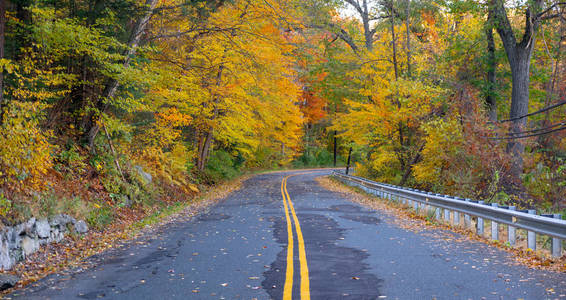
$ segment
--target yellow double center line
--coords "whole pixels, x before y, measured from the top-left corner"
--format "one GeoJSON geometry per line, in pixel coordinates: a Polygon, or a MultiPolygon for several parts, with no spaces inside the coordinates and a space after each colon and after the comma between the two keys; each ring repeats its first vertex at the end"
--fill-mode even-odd
{"type": "Polygon", "coordinates": [[[310,300],[310,286],[309,277],[304,240],[299,221],[296,214],[293,204],[287,190],[287,178],[301,174],[295,174],[284,177],[281,184],[281,189],[284,205],[287,225],[288,241],[286,275],[283,294],[283,299],[288,300],[292,299],[293,280],[294,270],[294,241],[292,228],[291,215],[295,225],[299,253],[300,267],[300,276],[301,280],[300,293],[302,300],[310,300]]]}

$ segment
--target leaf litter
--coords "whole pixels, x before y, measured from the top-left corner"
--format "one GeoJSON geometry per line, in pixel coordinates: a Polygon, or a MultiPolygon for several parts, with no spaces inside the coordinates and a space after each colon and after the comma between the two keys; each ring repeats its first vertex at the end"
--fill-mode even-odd
{"type": "Polygon", "coordinates": [[[58,243],[47,244],[31,255],[24,261],[18,263],[12,269],[6,273],[18,276],[20,280],[15,287],[0,292],[0,298],[15,290],[23,288],[47,276],[55,273],[78,272],[94,267],[96,262],[87,258],[100,254],[108,250],[122,248],[127,245],[127,242],[132,241],[137,244],[144,244],[144,241],[133,241],[143,236],[151,234],[158,229],[171,223],[190,219],[200,213],[206,211],[209,207],[241,187],[242,183],[254,175],[245,175],[221,185],[212,187],[184,203],[182,209],[171,214],[164,214],[156,208],[152,209],[130,208],[116,208],[117,216],[114,222],[101,231],[92,229],[86,235],[78,235],[70,234],[58,243]],[[153,219],[157,213],[158,221],[153,219]]]}

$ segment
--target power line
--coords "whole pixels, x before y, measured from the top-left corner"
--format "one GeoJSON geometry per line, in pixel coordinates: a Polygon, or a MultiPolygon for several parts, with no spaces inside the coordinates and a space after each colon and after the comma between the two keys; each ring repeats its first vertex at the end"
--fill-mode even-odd
{"type": "Polygon", "coordinates": [[[563,121],[558,123],[542,128],[541,128],[529,130],[518,132],[509,132],[508,135],[517,135],[529,133],[533,133],[547,130],[560,126],[566,125],[566,121],[563,121]]]}
{"type": "MultiPolygon", "coordinates": [[[[544,108],[537,111],[520,116],[508,119],[507,119],[496,121],[496,123],[501,123],[513,121],[518,120],[524,118],[547,111],[566,104],[566,101],[562,101],[562,102],[557,103],[544,108]]],[[[492,123],[494,122],[489,122],[492,123]]]]}
{"type": "MultiPolygon", "coordinates": [[[[551,130],[545,131],[543,132],[530,134],[517,136],[496,137],[489,137],[489,139],[496,140],[504,140],[519,139],[531,137],[544,135],[564,130],[566,130],[566,126],[564,126],[551,130]]],[[[515,133],[518,134],[522,134],[526,132],[518,132],[520,133],[515,133]]],[[[542,129],[538,129],[540,130],[544,130],[544,128],[542,129]]]]}

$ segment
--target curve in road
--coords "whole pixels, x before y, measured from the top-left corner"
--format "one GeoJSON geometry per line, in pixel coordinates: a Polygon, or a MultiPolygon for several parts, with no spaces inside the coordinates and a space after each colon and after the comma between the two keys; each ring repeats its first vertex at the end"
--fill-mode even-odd
{"type": "Polygon", "coordinates": [[[312,172],[289,172],[258,175],[246,181],[240,189],[199,215],[166,226],[121,248],[91,258],[96,267],[52,275],[23,290],[15,292],[7,297],[20,299],[309,299],[439,299],[566,299],[566,274],[541,271],[514,264],[510,254],[475,241],[453,241],[459,236],[438,230],[411,231],[398,226],[394,216],[378,211],[373,211],[349,201],[347,196],[322,188],[315,179],[330,172],[323,170],[312,172]]]}

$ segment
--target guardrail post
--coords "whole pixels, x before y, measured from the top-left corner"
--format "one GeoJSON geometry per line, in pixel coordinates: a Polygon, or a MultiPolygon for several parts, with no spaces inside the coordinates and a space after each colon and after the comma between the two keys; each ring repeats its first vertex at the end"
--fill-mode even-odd
{"type": "MultiPolygon", "coordinates": [[[[557,238],[552,237],[552,256],[555,257],[561,257],[562,255],[562,240],[557,238]]],[[[562,215],[560,214],[555,214],[552,216],[556,219],[562,219],[562,215]]]]}
{"type": "MultiPolygon", "coordinates": [[[[516,228],[512,226],[508,225],[508,241],[510,245],[511,246],[515,246],[516,242],[516,228]]],[[[513,206],[509,206],[509,210],[515,211],[517,207],[513,206]]]]}
{"type": "Polygon", "coordinates": [[[416,201],[413,201],[413,207],[415,211],[415,213],[418,213],[419,205],[420,204],[416,201]]]}
{"type": "MultiPolygon", "coordinates": [[[[465,214],[464,217],[464,221],[466,229],[467,228],[471,228],[471,224],[472,224],[471,220],[471,216],[469,214],[465,214]]],[[[466,202],[470,202],[470,199],[465,199],[466,202]]]]}
{"type": "Polygon", "coordinates": [[[444,219],[446,222],[450,222],[450,210],[445,208],[444,209],[444,219]]]}
{"type": "MultiPolygon", "coordinates": [[[[484,234],[484,222],[483,218],[477,217],[477,234],[481,236],[485,235],[484,234]]],[[[484,204],[484,201],[478,201],[478,204],[484,204]]]]}
{"type": "MultiPolygon", "coordinates": [[[[536,233],[531,231],[528,231],[527,234],[527,240],[528,248],[534,251],[535,249],[536,251],[536,233]]],[[[531,214],[536,214],[536,210],[528,210],[528,213],[531,214]]]]}
{"type": "Polygon", "coordinates": [[[456,211],[453,212],[454,216],[453,214],[454,224],[455,226],[459,226],[460,224],[460,212],[456,211]]]}
{"type": "Polygon", "coordinates": [[[441,209],[437,207],[433,208],[435,209],[435,216],[436,220],[440,220],[441,218],[441,209]]]}
{"type": "MultiPolygon", "coordinates": [[[[499,228],[498,223],[492,220],[491,223],[491,234],[492,240],[499,240],[499,228]]],[[[491,206],[494,207],[498,207],[498,204],[496,203],[492,203],[491,206]]]]}

